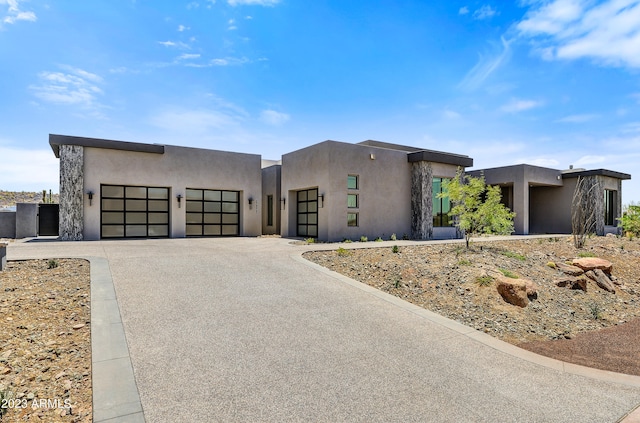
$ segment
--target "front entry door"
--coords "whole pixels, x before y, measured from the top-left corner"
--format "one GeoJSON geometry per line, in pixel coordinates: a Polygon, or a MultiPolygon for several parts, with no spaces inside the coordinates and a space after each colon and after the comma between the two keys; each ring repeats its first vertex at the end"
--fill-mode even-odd
{"type": "Polygon", "coordinates": [[[317,187],[312,189],[297,191],[297,236],[304,237],[312,237],[314,238],[318,236],[318,191],[317,187]]]}

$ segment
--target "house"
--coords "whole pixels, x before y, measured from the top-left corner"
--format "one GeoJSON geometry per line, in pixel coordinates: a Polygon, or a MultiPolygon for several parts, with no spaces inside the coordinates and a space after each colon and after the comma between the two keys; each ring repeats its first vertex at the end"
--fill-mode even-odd
{"type": "MultiPolygon", "coordinates": [[[[60,214],[59,237],[66,240],[122,238],[212,236],[256,236],[262,234],[278,234],[288,237],[316,238],[325,241],[396,236],[414,239],[444,239],[462,237],[449,214],[451,206],[447,198],[439,198],[444,182],[455,176],[457,170],[473,166],[473,158],[463,155],[370,140],[354,144],[328,140],[283,155],[281,161],[262,160],[259,155],[156,144],[147,144],[50,134],[49,141],[56,156],[60,158],[60,214]]],[[[468,172],[476,176],[483,173],[488,183],[502,186],[503,202],[516,212],[515,233],[570,233],[571,198],[579,176],[597,182],[599,200],[593,202],[600,216],[598,233],[611,232],[621,212],[621,181],[631,177],[626,174],[602,169],[562,171],[526,165],[518,165],[468,172]]]]}
{"type": "Polygon", "coordinates": [[[64,240],[92,240],[112,238],[210,236],[256,236],[262,234],[261,213],[256,204],[262,193],[261,178],[261,159],[259,155],[227,152],[156,144],[146,144],[56,135],[50,135],[49,142],[55,154],[60,160],[60,214],[59,237],[64,240]]]}
{"type": "Polygon", "coordinates": [[[483,175],[487,184],[501,186],[503,203],[517,214],[514,219],[515,234],[565,234],[572,233],[571,219],[572,201],[579,177],[585,179],[593,189],[588,195],[593,196],[588,203],[592,205],[596,219],[595,231],[598,236],[608,233],[617,233],[617,219],[622,214],[622,181],[631,179],[631,175],[605,169],[589,170],[572,168],[564,171],[524,164],[471,171],[466,174],[477,177],[483,175]]]}

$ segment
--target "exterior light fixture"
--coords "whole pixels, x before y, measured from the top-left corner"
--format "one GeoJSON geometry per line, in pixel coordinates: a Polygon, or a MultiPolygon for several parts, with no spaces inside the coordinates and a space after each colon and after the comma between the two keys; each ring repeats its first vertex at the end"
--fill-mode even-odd
{"type": "Polygon", "coordinates": [[[371,153],[370,154],[370,160],[375,160],[375,154],[371,153]]]}
{"type": "Polygon", "coordinates": [[[88,195],[89,202],[90,206],[92,205],[92,201],[94,193],[92,192],[94,191],[88,191],[87,195],[88,195]]]}
{"type": "Polygon", "coordinates": [[[284,210],[286,206],[286,198],[284,197],[280,200],[281,204],[281,210],[284,210]]]}
{"type": "Polygon", "coordinates": [[[321,208],[325,207],[324,206],[324,194],[320,194],[319,196],[318,194],[318,206],[321,208]]]}
{"type": "Polygon", "coordinates": [[[181,203],[182,195],[181,194],[177,194],[176,198],[178,203],[178,207],[180,208],[181,207],[181,203]]]}
{"type": "Polygon", "coordinates": [[[254,201],[252,197],[251,197],[248,199],[249,209],[252,209],[253,203],[254,201]]]}

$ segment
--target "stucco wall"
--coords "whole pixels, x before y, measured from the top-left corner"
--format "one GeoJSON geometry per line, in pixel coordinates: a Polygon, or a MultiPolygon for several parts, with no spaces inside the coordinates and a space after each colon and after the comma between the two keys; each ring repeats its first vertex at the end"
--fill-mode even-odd
{"type": "Polygon", "coordinates": [[[186,220],[184,199],[180,208],[175,198],[179,193],[184,198],[187,188],[216,189],[240,191],[240,234],[246,236],[256,236],[261,234],[261,206],[249,208],[248,198],[260,199],[262,191],[261,180],[261,159],[259,155],[237,153],[172,146],[166,146],[164,154],[85,147],[84,162],[84,192],[94,191],[93,205],[89,206],[88,196],[84,195],[84,231],[85,239],[100,239],[100,184],[113,184],[164,187],[170,187],[170,237],[185,237],[186,220]]]}
{"type": "Polygon", "coordinates": [[[405,152],[331,141],[327,141],[322,143],[284,155],[282,169],[282,191],[287,194],[287,206],[283,214],[283,222],[282,235],[287,236],[296,236],[295,191],[307,188],[318,187],[320,194],[324,195],[324,207],[319,209],[319,240],[340,241],[346,238],[355,240],[363,236],[373,239],[379,236],[387,238],[393,233],[400,237],[411,234],[411,177],[410,166],[405,152]],[[358,194],[359,205],[357,209],[347,209],[347,193],[358,194]],[[347,175],[357,175],[359,180],[359,190],[347,190],[347,175]],[[347,226],[347,212],[357,212],[359,216],[359,224],[356,228],[347,226]]]}
{"type": "Polygon", "coordinates": [[[0,212],[0,238],[16,238],[16,212],[10,211],[8,212],[0,212]]]}
{"type": "Polygon", "coordinates": [[[281,217],[281,165],[273,165],[266,168],[262,169],[262,234],[280,234],[281,227],[280,223],[281,217]],[[268,223],[268,212],[267,208],[269,195],[273,195],[273,225],[269,226],[268,223]]]}

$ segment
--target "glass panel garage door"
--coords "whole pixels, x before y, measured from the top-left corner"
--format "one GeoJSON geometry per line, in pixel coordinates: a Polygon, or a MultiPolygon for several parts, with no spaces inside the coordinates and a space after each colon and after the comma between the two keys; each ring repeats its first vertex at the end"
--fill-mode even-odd
{"type": "Polygon", "coordinates": [[[232,236],[239,235],[239,191],[195,189],[186,189],[186,236],[232,236]]]}
{"type": "Polygon", "coordinates": [[[111,185],[101,185],[101,238],[155,237],[169,237],[169,188],[163,187],[146,187],[111,185]]]}
{"type": "Polygon", "coordinates": [[[318,237],[318,188],[313,189],[297,191],[297,236],[304,237],[318,237]]]}

